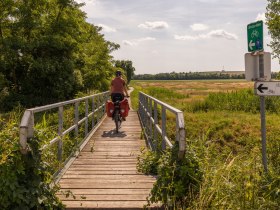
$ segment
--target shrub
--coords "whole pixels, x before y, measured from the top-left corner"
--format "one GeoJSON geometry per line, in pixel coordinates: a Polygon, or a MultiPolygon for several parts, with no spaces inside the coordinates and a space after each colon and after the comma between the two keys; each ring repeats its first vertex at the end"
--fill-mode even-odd
{"type": "Polygon", "coordinates": [[[149,152],[145,154],[146,160],[139,163],[142,169],[153,169],[151,170],[153,173],[156,166],[157,170],[157,180],[154,185],[152,189],[149,197],[148,204],[160,202],[167,208],[181,209],[181,208],[185,209],[186,207],[190,206],[193,201],[198,195],[201,181],[202,177],[202,173],[199,166],[199,162],[194,152],[188,149],[183,159],[178,160],[178,144],[175,144],[172,149],[168,149],[157,159],[157,155],[153,155],[149,152]]]}
{"type": "Polygon", "coordinates": [[[29,209],[63,209],[62,203],[56,198],[55,194],[58,189],[56,186],[52,186],[52,175],[49,171],[49,165],[41,160],[41,152],[39,149],[38,144],[39,140],[35,138],[29,140],[30,153],[29,151],[27,155],[22,155],[20,152],[18,129],[19,118],[22,114],[13,112],[3,128],[0,132],[0,196],[0,209],[22,209],[20,210],[29,209]]]}

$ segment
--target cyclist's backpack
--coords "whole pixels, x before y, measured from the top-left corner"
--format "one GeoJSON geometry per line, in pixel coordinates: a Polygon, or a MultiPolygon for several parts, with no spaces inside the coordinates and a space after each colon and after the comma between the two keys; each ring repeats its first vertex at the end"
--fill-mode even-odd
{"type": "Polygon", "coordinates": [[[122,117],[127,117],[128,115],[129,110],[130,110],[128,101],[125,97],[125,99],[121,101],[120,106],[120,111],[122,112],[120,112],[122,117]]]}
{"type": "Polygon", "coordinates": [[[113,102],[108,100],[106,103],[106,112],[108,117],[112,117],[112,115],[114,111],[114,103],[113,102]]]}

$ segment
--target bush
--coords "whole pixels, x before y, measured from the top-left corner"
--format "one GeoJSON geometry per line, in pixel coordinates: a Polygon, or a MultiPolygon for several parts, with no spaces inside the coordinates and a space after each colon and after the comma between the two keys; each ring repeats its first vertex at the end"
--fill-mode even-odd
{"type": "Polygon", "coordinates": [[[41,160],[41,152],[39,149],[38,144],[39,140],[34,138],[29,141],[30,152],[26,155],[22,155],[20,152],[20,148],[18,134],[18,124],[21,114],[13,112],[3,128],[0,132],[0,196],[0,209],[18,209],[22,210],[37,209],[64,209],[62,204],[55,195],[58,189],[56,186],[52,187],[52,175],[49,171],[47,163],[41,160]]]}
{"type": "Polygon", "coordinates": [[[182,209],[189,207],[194,200],[198,195],[200,187],[200,183],[202,179],[202,173],[199,166],[199,162],[195,154],[189,148],[187,151],[183,159],[179,160],[178,157],[178,144],[175,144],[173,148],[165,151],[158,159],[156,155],[152,155],[150,151],[143,156],[146,157],[145,161],[140,162],[141,168],[144,169],[144,172],[149,171],[154,172],[156,166],[157,176],[157,180],[154,185],[151,191],[149,199],[148,204],[160,202],[167,208],[182,209]]]}

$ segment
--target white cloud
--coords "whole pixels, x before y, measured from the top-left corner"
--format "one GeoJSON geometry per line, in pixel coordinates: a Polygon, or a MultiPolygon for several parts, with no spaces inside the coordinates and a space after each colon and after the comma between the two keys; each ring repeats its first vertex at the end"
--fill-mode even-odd
{"type": "Polygon", "coordinates": [[[209,29],[208,28],[208,26],[204,24],[193,24],[190,26],[193,31],[201,31],[209,29]]]}
{"type": "Polygon", "coordinates": [[[157,40],[153,37],[147,37],[143,38],[137,39],[138,42],[147,41],[152,41],[157,40]]]}
{"type": "Polygon", "coordinates": [[[174,38],[177,40],[184,40],[182,41],[189,40],[196,40],[200,38],[199,36],[194,36],[184,35],[182,36],[178,35],[174,35],[174,38]]]}
{"type": "Polygon", "coordinates": [[[131,46],[136,46],[138,43],[131,41],[127,40],[123,40],[122,42],[124,45],[131,46]]]}
{"type": "Polygon", "coordinates": [[[163,21],[156,21],[152,22],[146,21],[147,22],[138,25],[139,28],[150,29],[164,29],[169,27],[167,23],[163,21]]]}
{"type": "Polygon", "coordinates": [[[116,32],[116,29],[103,24],[98,24],[99,27],[102,27],[102,29],[104,32],[108,32],[108,33],[112,32],[116,32]]]}
{"type": "Polygon", "coordinates": [[[152,41],[156,40],[156,38],[150,37],[146,37],[142,38],[136,39],[130,41],[128,40],[124,40],[122,41],[124,45],[131,46],[136,46],[138,45],[142,42],[148,41],[152,41]]]}
{"type": "Polygon", "coordinates": [[[237,35],[230,33],[222,29],[218,29],[220,30],[216,30],[210,31],[210,32],[206,34],[202,34],[193,36],[187,35],[179,36],[181,35],[174,35],[174,38],[177,40],[184,40],[182,41],[189,40],[193,41],[196,40],[201,39],[214,38],[212,37],[219,38],[224,38],[230,40],[236,40],[238,39],[237,35]]]}
{"type": "Polygon", "coordinates": [[[258,13],[257,18],[256,16],[256,21],[257,21],[261,20],[265,22],[266,20],[265,13],[258,13]]]}
{"type": "Polygon", "coordinates": [[[215,30],[208,33],[207,36],[219,38],[224,38],[230,40],[236,40],[238,39],[237,35],[230,33],[222,29],[218,29],[220,30],[215,30]]]}

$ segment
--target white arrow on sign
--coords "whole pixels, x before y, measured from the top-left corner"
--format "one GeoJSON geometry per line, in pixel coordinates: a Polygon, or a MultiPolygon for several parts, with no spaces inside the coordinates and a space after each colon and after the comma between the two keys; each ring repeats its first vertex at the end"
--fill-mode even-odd
{"type": "Polygon", "coordinates": [[[253,48],[255,45],[256,44],[251,41],[253,40],[250,40],[249,45],[250,50],[253,50],[253,48]]]}
{"type": "Polygon", "coordinates": [[[280,81],[262,81],[264,82],[258,81],[260,82],[255,82],[255,92],[257,95],[264,96],[280,96],[280,81]]]}

